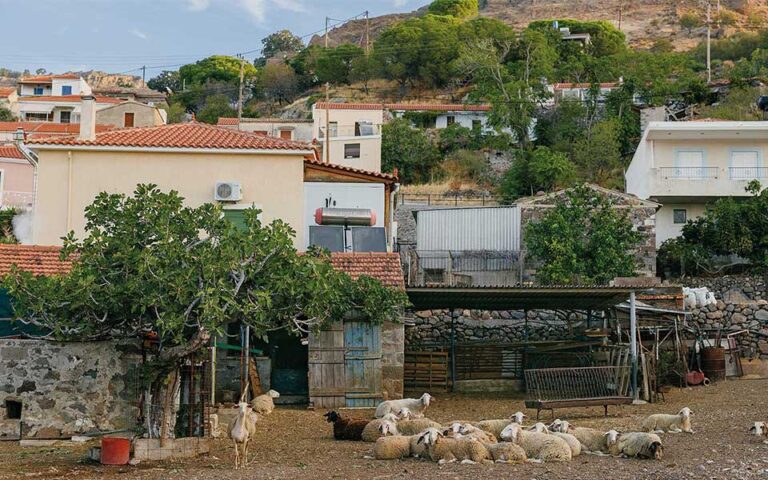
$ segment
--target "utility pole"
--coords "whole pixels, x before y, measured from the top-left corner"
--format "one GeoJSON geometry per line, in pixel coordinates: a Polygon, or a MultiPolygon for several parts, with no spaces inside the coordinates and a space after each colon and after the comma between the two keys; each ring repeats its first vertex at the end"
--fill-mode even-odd
{"type": "Polygon", "coordinates": [[[622,25],[623,5],[623,1],[620,1],[619,4],[618,24],[618,29],[621,30],[622,25]]]}
{"type": "Polygon", "coordinates": [[[711,1],[707,0],[707,73],[708,83],[711,82],[712,77],[711,66],[711,1]]]}
{"type": "Polygon", "coordinates": [[[143,86],[146,87],[146,65],[142,66],[142,78],[143,86]]]}
{"type": "Polygon", "coordinates": [[[326,16],[325,19],[325,46],[326,50],[328,48],[329,36],[328,28],[329,24],[329,17],[326,16]]]}
{"type": "Polygon", "coordinates": [[[324,157],[325,163],[330,163],[330,137],[331,139],[329,128],[329,99],[330,101],[329,93],[330,83],[326,81],[325,88],[325,135],[324,152],[324,157]]]}
{"type": "Polygon", "coordinates": [[[365,11],[366,33],[366,39],[365,50],[366,54],[368,54],[370,49],[370,26],[369,15],[369,11],[365,11]]]}
{"type": "Polygon", "coordinates": [[[241,60],[240,64],[239,83],[239,90],[237,110],[238,126],[238,131],[240,128],[240,124],[242,119],[243,101],[244,72],[244,61],[245,63],[244,55],[239,55],[241,60]]]}

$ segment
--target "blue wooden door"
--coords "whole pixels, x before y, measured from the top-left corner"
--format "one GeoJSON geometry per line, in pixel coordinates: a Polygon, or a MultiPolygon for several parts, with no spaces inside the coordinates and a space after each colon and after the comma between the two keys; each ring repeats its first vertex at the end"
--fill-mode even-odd
{"type": "Polygon", "coordinates": [[[375,407],[381,400],[381,349],[380,326],[364,320],[344,320],[344,329],[345,370],[346,386],[346,407],[375,407]]]}

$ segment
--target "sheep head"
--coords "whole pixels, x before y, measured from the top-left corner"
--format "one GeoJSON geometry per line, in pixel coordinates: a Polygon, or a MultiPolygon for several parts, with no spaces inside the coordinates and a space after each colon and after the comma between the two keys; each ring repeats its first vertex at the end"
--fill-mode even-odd
{"type": "Polygon", "coordinates": [[[416,417],[414,415],[409,408],[405,407],[403,407],[397,414],[397,419],[401,419],[410,420],[416,417]]]}
{"type": "Polygon", "coordinates": [[[516,423],[512,423],[503,429],[500,435],[501,439],[513,443],[517,443],[522,429],[522,427],[516,423]]]}
{"type": "Polygon", "coordinates": [[[239,414],[246,414],[251,408],[249,404],[249,403],[242,401],[238,403],[238,408],[239,414]]]}
{"type": "Polygon", "coordinates": [[[417,443],[423,443],[426,447],[435,446],[439,438],[444,436],[442,432],[435,428],[429,428],[422,433],[418,438],[417,443]]]}
{"type": "Polygon", "coordinates": [[[558,419],[555,419],[549,426],[550,431],[558,432],[563,433],[567,433],[573,429],[569,422],[558,419]]]}
{"type": "Polygon", "coordinates": [[[462,424],[459,422],[453,422],[444,429],[443,434],[446,435],[454,435],[460,432],[462,428],[462,424]]]}
{"type": "Polygon", "coordinates": [[[420,400],[422,404],[425,408],[428,407],[431,401],[434,401],[434,397],[433,397],[428,393],[424,393],[420,398],[420,400]]]}
{"type": "Polygon", "coordinates": [[[550,431],[548,427],[543,423],[539,422],[534,425],[528,428],[529,431],[540,433],[550,433],[550,431]]]}
{"type": "Polygon", "coordinates": [[[759,436],[768,435],[768,428],[765,422],[754,422],[753,426],[750,428],[749,433],[753,435],[759,436]]]}
{"type": "Polygon", "coordinates": [[[385,421],[380,424],[379,429],[380,434],[384,436],[391,435],[396,435],[398,434],[396,426],[394,422],[390,421],[385,421]]]}
{"type": "Polygon", "coordinates": [[[617,443],[621,434],[621,433],[615,430],[609,430],[603,435],[606,436],[606,443],[609,447],[617,443]]]}
{"type": "Polygon", "coordinates": [[[386,421],[395,422],[395,423],[399,420],[398,416],[392,413],[388,413],[381,417],[381,421],[386,421]]]}
{"type": "Polygon", "coordinates": [[[457,433],[461,435],[467,435],[477,431],[481,430],[476,427],[470,424],[459,424],[458,432],[457,433]]]}
{"type": "Polygon", "coordinates": [[[278,398],[280,397],[280,393],[274,390],[269,390],[266,394],[272,398],[278,398]]]}
{"type": "Polygon", "coordinates": [[[648,448],[650,454],[652,459],[661,460],[663,457],[663,447],[660,441],[652,441],[648,448]]]}
{"type": "Polygon", "coordinates": [[[338,413],[334,411],[331,411],[323,415],[326,417],[326,421],[330,423],[335,423],[341,419],[341,417],[338,413]]]}
{"type": "Polygon", "coordinates": [[[519,424],[522,425],[524,420],[527,417],[523,412],[517,411],[511,418],[514,422],[519,424]]]}
{"type": "Polygon", "coordinates": [[[679,415],[681,415],[683,418],[687,418],[693,416],[693,412],[691,411],[689,407],[685,407],[680,410],[679,415]]]}

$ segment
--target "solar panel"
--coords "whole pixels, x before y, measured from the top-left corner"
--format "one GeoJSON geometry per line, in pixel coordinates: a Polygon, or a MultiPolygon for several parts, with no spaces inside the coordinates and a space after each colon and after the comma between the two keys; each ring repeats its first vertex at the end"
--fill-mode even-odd
{"type": "Polygon", "coordinates": [[[309,245],[321,247],[333,252],[345,252],[345,243],[344,238],[345,234],[343,226],[309,226],[309,245]]]}
{"type": "Polygon", "coordinates": [[[385,228],[381,227],[353,227],[351,230],[353,252],[387,252],[386,235],[385,228]]]}

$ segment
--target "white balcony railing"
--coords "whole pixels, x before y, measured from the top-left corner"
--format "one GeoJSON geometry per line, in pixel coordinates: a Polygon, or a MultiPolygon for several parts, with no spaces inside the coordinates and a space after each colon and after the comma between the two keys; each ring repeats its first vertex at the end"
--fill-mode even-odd
{"type": "Polygon", "coordinates": [[[729,178],[736,180],[747,180],[760,179],[768,177],[768,167],[729,167],[729,178]]]}
{"type": "MultiPolygon", "coordinates": [[[[329,128],[331,138],[342,137],[366,137],[380,135],[381,133],[381,125],[367,124],[360,124],[362,125],[339,126],[335,126],[331,125],[329,128]]],[[[319,138],[325,138],[325,127],[324,125],[320,127],[319,134],[319,138]]]]}
{"type": "Polygon", "coordinates": [[[719,170],[717,167],[660,167],[659,172],[662,178],[667,179],[703,180],[712,179],[717,179],[719,170]]]}

